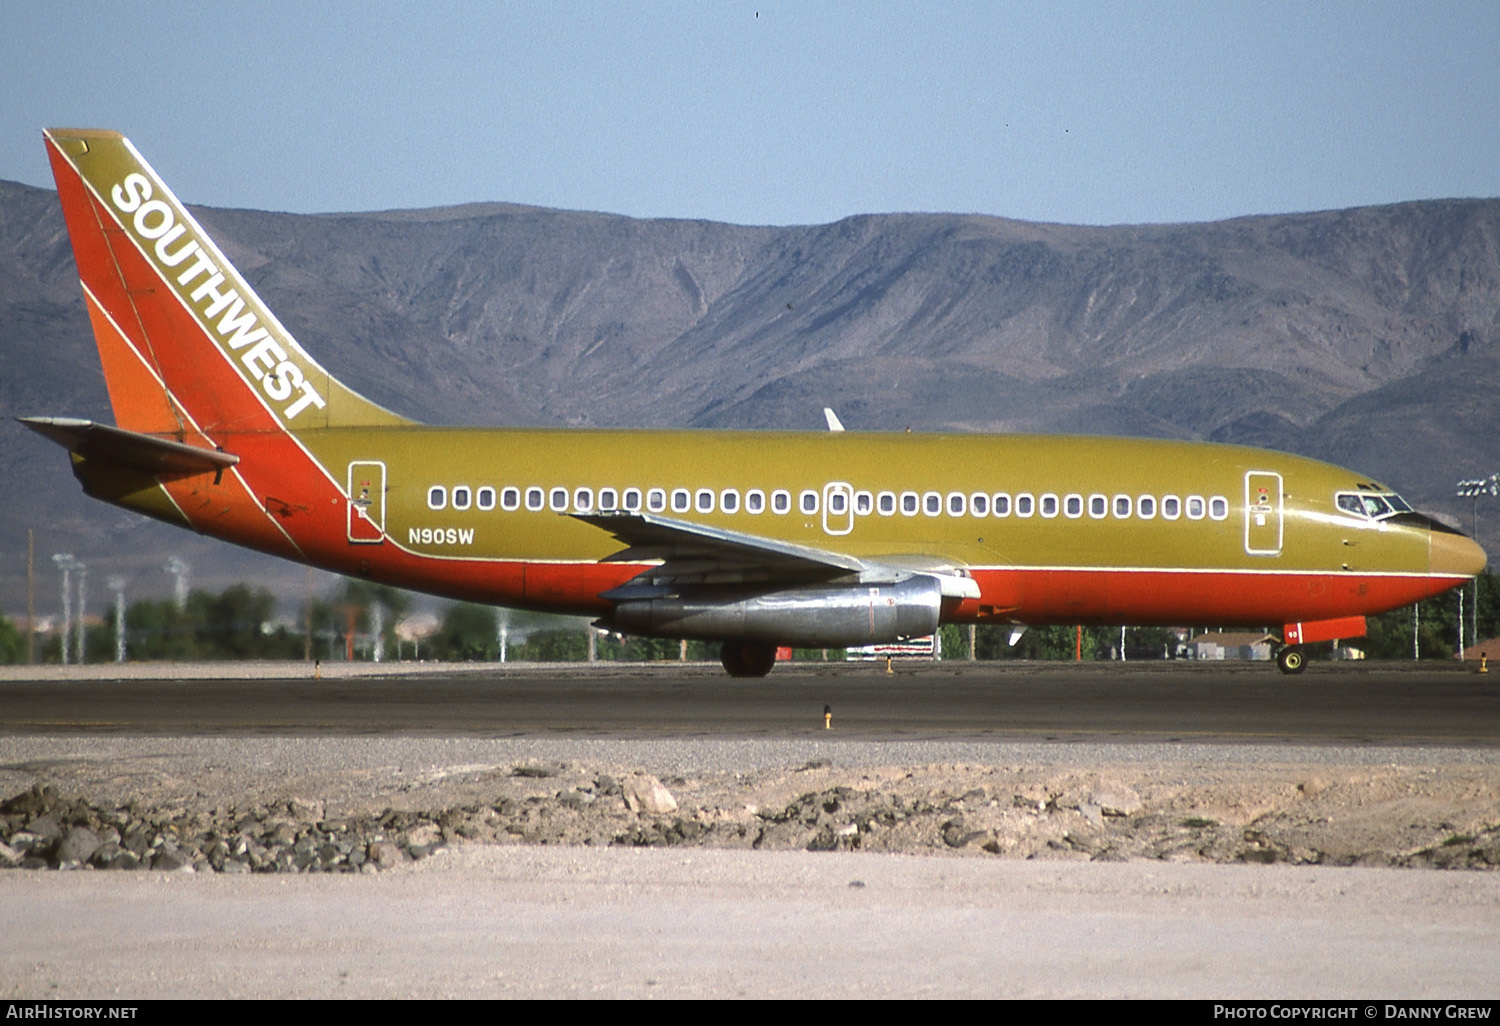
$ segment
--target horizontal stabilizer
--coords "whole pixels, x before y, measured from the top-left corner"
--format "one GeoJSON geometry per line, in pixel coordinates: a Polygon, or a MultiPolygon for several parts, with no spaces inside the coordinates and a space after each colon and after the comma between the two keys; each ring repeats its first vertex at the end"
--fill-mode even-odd
{"type": "Polygon", "coordinates": [[[221,451],[206,449],[75,418],[45,417],[23,417],[17,419],[29,428],[84,458],[122,465],[152,473],[183,474],[218,472],[239,462],[239,457],[221,451]]]}

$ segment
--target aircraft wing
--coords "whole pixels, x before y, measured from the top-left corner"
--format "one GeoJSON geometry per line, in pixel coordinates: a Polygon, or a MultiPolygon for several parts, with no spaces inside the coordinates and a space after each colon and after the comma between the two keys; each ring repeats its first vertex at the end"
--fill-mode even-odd
{"type": "Polygon", "coordinates": [[[794,584],[843,581],[851,585],[898,581],[919,572],[933,575],[943,583],[944,594],[979,597],[975,582],[954,568],[931,565],[911,565],[912,560],[872,561],[836,552],[646,513],[630,512],[571,513],[572,517],[605,530],[627,546],[604,559],[608,562],[662,561],[625,585],[600,597],[620,600],[685,585],[794,584]]]}
{"type": "Polygon", "coordinates": [[[608,562],[663,561],[636,581],[658,583],[736,584],[775,581],[798,582],[825,581],[841,577],[856,577],[870,568],[864,561],[837,553],[646,513],[624,512],[575,513],[573,517],[604,530],[627,546],[604,559],[608,562]]]}

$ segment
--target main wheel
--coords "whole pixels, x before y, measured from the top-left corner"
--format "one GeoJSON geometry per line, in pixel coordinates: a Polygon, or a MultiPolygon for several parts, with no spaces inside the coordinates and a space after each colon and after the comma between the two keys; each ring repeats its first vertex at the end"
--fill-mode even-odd
{"type": "Polygon", "coordinates": [[[774,666],[776,659],[776,646],[757,642],[725,641],[721,648],[721,661],[724,668],[731,677],[765,677],[774,666]]]}
{"type": "Polygon", "coordinates": [[[1276,653],[1276,662],[1282,673],[1290,675],[1300,674],[1305,668],[1305,657],[1300,648],[1293,646],[1285,646],[1276,653]]]}

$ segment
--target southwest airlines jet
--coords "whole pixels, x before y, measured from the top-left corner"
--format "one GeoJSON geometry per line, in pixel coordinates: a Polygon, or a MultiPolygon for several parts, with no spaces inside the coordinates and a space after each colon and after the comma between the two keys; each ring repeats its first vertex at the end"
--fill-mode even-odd
{"type": "Polygon", "coordinates": [[[737,677],[765,675],[779,645],[827,647],[881,643],[933,633],[942,623],[1156,625],[1192,623],[1283,625],[1282,670],[1300,671],[1305,643],[1364,635],[1365,617],[1437,595],[1478,575],[1487,560],[1473,540],[1413,510],[1392,490],[1357,473],[1284,453],[1214,444],[1108,438],[893,433],[463,429],[418,425],[350,391],[301,348],[131,144],[112,131],[51,129],[44,134],[117,424],[28,417],[25,424],[69,449],[73,471],[88,495],[176,525],[326,570],[474,602],[595,617],[599,625],[629,634],[720,641],[724,668],[737,677]]]}

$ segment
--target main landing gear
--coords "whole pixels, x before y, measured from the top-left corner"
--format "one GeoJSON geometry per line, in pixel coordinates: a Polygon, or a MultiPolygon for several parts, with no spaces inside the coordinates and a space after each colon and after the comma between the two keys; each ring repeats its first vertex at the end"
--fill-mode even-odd
{"type": "Polygon", "coordinates": [[[1275,657],[1277,665],[1281,672],[1288,675],[1300,674],[1305,668],[1305,656],[1299,647],[1294,645],[1286,645],[1278,650],[1275,657]]]}
{"type": "Polygon", "coordinates": [[[721,653],[721,661],[724,668],[731,677],[745,678],[750,677],[765,677],[775,665],[776,657],[776,646],[771,644],[742,641],[727,641],[722,644],[721,653]]]}

